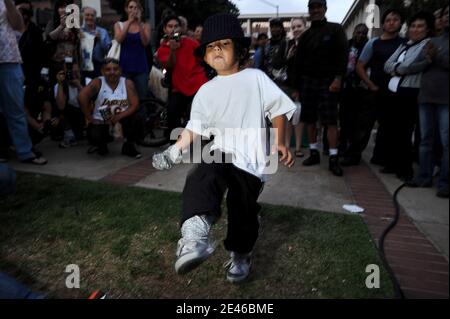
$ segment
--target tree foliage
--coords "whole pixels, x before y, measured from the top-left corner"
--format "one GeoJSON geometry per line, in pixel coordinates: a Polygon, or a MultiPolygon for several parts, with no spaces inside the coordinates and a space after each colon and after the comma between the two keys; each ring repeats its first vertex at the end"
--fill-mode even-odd
{"type": "Polygon", "coordinates": [[[422,10],[432,12],[432,13],[448,4],[448,0],[411,0],[407,1],[401,0],[383,0],[382,2],[384,6],[400,9],[404,11],[408,19],[416,13],[422,10]]]}

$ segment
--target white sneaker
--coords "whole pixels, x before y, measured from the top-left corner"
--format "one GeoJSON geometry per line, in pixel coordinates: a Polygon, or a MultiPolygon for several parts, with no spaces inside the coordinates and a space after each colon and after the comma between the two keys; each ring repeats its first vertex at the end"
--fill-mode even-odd
{"type": "Polygon", "coordinates": [[[227,280],[232,283],[237,283],[242,281],[246,279],[250,273],[251,265],[251,253],[247,254],[239,254],[232,252],[231,255],[231,259],[224,265],[228,269],[227,274],[227,280]]]}
{"type": "Polygon", "coordinates": [[[184,222],[182,226],[182,238],[178,241],[177,258],[175,265],[175,269],[178,274],[185,274],[193,270],[206,260],[215,250],[215,245],[209,243],[208,236],[212,224],[206,216],[196,216],[184,222]]]}

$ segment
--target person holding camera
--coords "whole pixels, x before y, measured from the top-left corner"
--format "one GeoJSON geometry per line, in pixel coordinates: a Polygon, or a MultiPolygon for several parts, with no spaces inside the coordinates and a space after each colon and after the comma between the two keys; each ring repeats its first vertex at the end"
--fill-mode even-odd
{"type": "Polygon", "coordinates": [[[148,95],[149,88],[148,87],[149,74],[150,70],[146,52],[146,47],[150,44],[151,36],[151,28],[149,24],[144,22],[142,17],[143,9],[139,1],[135,0],[127,0],[125,4],[125,9],[128,19],[124,22],[118,21],[114,26],[115,38],[121,45],[120,64],[123,76],[133,81],[138,93],[139,99],[145,99],[148,95]]]}
{"type": "Polygon", "coordinates": [[[199,46],[199,42],[193,39],[186,37],[182,37],[179,32],[180,24],[178,16],[174,15],[170,15],[163,20],[165,34],[157,51],[157,58],[164,66],[171,78],[171,94],[169,98],[168,115],[169,135],[172,130],[182,126],[182,117],[187,122],[189,115],[189,110],[195,95],[202,85],[207,82],[205,70],[201,65],[201,60],[194,55],[194,51],[199,46]]]}
{"type": "Polygon", "coordinates": [[[68,17],[66,11],[66,7],[74,2],[70,0],[57,0],[54,7],[53,18],[47,25],[44,34],[45,41],[50,59],[50,79],[56,79],[56,73],[58,72],[59,64],[70,58],[72,59],[73,63],[79,63],[80,34],[79,29],[75,28],[68,28],[66,21],[68,17]]]}
{"type": "Polygon", "coordinates": [[[64,139],[59,145],[60,148],[68,148],[77,145],[77,141],[80,141],[84,139],[84,131],[86,124],[83,113],[80,108],[77,97],[83,88],[80,81],[81,77],[78,64],[69,65],[71,64],[61,64],[56,75],[57,83],[54,88],[56,104],[58,111],[62,113],[63,124],[65,128],[64,139]]]}
{"type": "MultiPolygon", "coordinates": [[[[56,108],[52,94],[52,88],[49,79],[49,72],[48,68],[43,68],[40,73],[40,78],[34,85],[35,90],[25,90],[25,109],[27,116],[29,134],[34,148],[39,143],[49,135],[54,141],[59,141],[63,139],[64,133],[63,120],[62,113],[56,108]]],[[[38,152],[36,148],[34,152],[38,152]]]]}

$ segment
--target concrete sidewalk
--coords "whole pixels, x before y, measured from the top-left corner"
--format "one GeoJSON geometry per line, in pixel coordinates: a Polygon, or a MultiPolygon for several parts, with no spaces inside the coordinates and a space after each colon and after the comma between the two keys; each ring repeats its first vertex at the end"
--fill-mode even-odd
{"type": "MultiPolygon", "coordinates": [[[[117,141],[110,145],[110,154],[105,157],[87,154],[88,145],[85,143],[69,149],[58,149],[57,143],[47,140],[38,146],[50,163],[44,166],[35,166],[12,161],[12,165],[17,171],[29,172],[84,179],[94,181],[104,180],[123,169],[140,163],[144,167],[148,165],[150,172],[147,176],[141,176],[135,186],[153,189],[181,192],[188,172],[192,168],[192,164],[184,164],[176,166],[172,170],[161,172],[152,170],[150,159],[151,155],[162,149],[141,148],[143,159],[136,160],[125,157],[120,154],[122,142],[117,141]]],[[[338,178],[329,173],[327,169],[328,157],[322,157],[322,166],[308,167],[303,167],[301,163],[303,159],[299,159],[291,170],[280,165],[278,173],[270,177],[260,198],[260,202],[270,204],[290,206],[337,213],[347,213],[342,206],[346,204],[354,204],[354,199],[349,186],[345,178],[338,178]]],[[[448,260],[449,252],[449,201],[435,197],[436,189],[404,189],[399,196],[399,201],[401,205],[415,224],[448,260]]],[[[391,175],[380,174],[378,167],[369,165],[374,173],[392,195],[401,182],[391,175]]],[[[371,146],[364,154],[367,164],[371,154],[371,146]]]]}

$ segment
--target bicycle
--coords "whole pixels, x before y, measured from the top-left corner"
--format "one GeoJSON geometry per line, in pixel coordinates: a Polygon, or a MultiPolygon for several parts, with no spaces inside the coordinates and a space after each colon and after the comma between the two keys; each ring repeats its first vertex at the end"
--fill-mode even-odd
{"type": "Polygon", "coordinates": [[[143,138],[137,143],[144,147],[159,147],[164,145],[169,142],[169,138],[167,114],[167,106],[166,102],[156,98],[150,98],[140,100],[141,108],[145,108],[146,113],[143,125],[143,138]]]}

